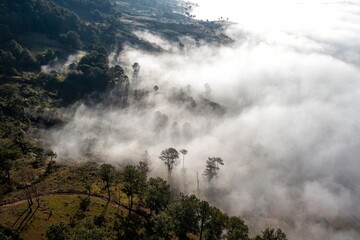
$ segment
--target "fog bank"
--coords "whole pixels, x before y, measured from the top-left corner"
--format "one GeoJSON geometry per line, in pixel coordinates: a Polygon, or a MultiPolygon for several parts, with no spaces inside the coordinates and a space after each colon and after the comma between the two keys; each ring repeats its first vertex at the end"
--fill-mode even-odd
{"type": "MultiPolygon", "coordinates": [[[[181,50],[176,43],[171,43],[153,33],[135,33],[143,39],[165,48],[163,53],[154,54],[128,47],[117,57],[113,54],[111,60],[112,64],[118,63],[125,67],[132,82],[128,108],[124,109],[107,101],[91,107],[80,104],[67,125],[50,133],[54,151],[62,158],[76,158],[92,153],[116,165],[140,161],[146,150],[150,156],[152,174],[165,176],[166,168],[158,158],[160,151],[167,147],[186,148],[189,152],[186,156],[187,193],[195,193],[196,171],[200,175],[202,192],[206,187],[206,181],[201,175],[205,167],[206,159],[211,156],[223,157],[225,163],[215,184],[221,191],[212,200],[216,205],[231,214],[243,216],[255,234],[265,227],[281,227],[287,234],[289,239],[309,239],[354,240],[360,238],[360,208],[358,203],[360,196],[360,163],[358,159],[360,152],[360,47],[360,6],[355,2],[304,2],[300,3],[288,3],[289,12],[282,14],[290,19],[287,23],[275,19],[268,31],[262,32],[263,24],[241,22],[226,31],[236,42],[229,46],[216,47],[187,38],[181,39],[185,47],[181,50]],[[139,76],[131,79],[133,62],[140,63],[139,76]],[[310,10],[309,19],[302,14],[305,8],[310,10]],[[296,12],[297,5],[301,5],[298,15],[293,15],[291,11],[296,12]],[[320,7],[325,15],[320,14],[320,7]]],[[[268,8],[270,16],[277,12],[270,12],[285,1],[276,1],[275,5],[268,8]]],[[[175,168],[176,178],[181,179],[181,165],[175,168]]],[[[257,9],[255,4],[250,6],[253,12],[257,9]]],[[[245,8],[248,1],[240,1],[245,8]]],[[[250,22],[251,18],[243,18],[250,22]]],[[[209,6],[215,2],[209,1],[209,6]]]]}

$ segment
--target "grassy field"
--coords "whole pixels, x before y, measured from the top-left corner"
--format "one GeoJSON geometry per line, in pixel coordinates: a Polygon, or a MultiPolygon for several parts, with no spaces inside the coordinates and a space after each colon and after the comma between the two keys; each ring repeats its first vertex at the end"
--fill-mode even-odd
{"type": "MultiPolygon", "coordinates": [[[[52,195],[48,196],[40,197],[40,207],[35,211],[37,205],[35,199],[33,199],[34,203],[32,212],[33,216],[31,218],[27,218],[22,226],[18,231],[23,238],[27,240],[33,240],[46,239],[46,229],[56,222],[60,222],[69,223],[74,217],[78,213],[81,200],[85,198],[85,196],[75,195],[52,195]]],[[[27,209],[28,207],[27,202],[23,202],[12,205],[0,207],[0,225],[2,225],[13,230],[17,230],[28,213],[27,209]]],[[[85,218],[92,218],[101,214],[107,201],[95,197],[91,197],[91,202],[88,209],[85,213],[85,218]]],[[[115,213],[122,210],[113,204],[109,204],[105,215],[107,218],[107,224],[111,225],[114,220],[115,213]]]]}
{"type": "MultiPolygon", "coordinates": [[[[39,168],[35,169],[31,168],[29,164],[25,164],[18,170],[12,172],[13,180],[17,182],[16,186],[22,183],[29,187],[14,187],[13,191],[0,196],[0,226],[10,229],[17,233],[26,240],[39,239],[46,239],[46,231],[52,224],[62,222],[67,223],[73,223],[74,220],[85,219],[93,220],[95,216],[101,216],[107,202],[108,194],[104,184],[99,175],[99,169],[97,164],[93,162],[84,162],[82,163],[67,165],[57,165],[56,169],[52,172],[44,175],[47,164],[39,168]],[[91,184],[91,191],[90,204],[86,211],[80,210],[80,203],[89,196],[85,186],[87,182],[91,184]],[[27,199],[28,192],[32,197],[31,212],[29,209],[27,199]],[[39,208],[36,199],[36,195],[40,196],[39,208]],[[30,182],[34,183],[30,186],[30,182]]],[[[127,214],[127,209],[122,206],[127,206],[128,202],[128,198],[121,190],[122,185],[118,182],[113,184],[110,189],[111,195],[111,201],[106,209],[105,218],[105,226],[110,228],[114,226],[115,220],[117,213],[121,214],[127,214]],[[121,206],[116,203],[120,202],[121,206]]],[[[133,203],[137,204],[139,200],[136,195],[133,203]]]]}
{"type": "MultiPolygon", "coordinates": [[[[19,167],[19,169],[12,172],[14,182],[33,182],[34,179],[41,178],[41,181],[35,184],[37,191],[39,195],[45,195],[51,193],[66,193],[70,192],[81,193],[87,193],[85,186],[87,181],[91,183],[91,193],[95,195],[107,197],[107,192],[104,188],[104,182],[99,178],[98,167],[95,163],[87,162],[83,163],[68,165],[58,165],[55,171],[43,177],[40,177],[44,171],[45,173],[46,165],[37,169],[33,169],[29,164],[19,167]]],[[[0,196],[0,205],[26,198],[26,193],[25,189],[14,189],[14,191],[8,193],[0,196]]],[[[111,188],[112,199],[116,200],[120,200],[122,204],[127,204],[127,197],[120,191],[120,184],[114,184],[111,188]]]]}

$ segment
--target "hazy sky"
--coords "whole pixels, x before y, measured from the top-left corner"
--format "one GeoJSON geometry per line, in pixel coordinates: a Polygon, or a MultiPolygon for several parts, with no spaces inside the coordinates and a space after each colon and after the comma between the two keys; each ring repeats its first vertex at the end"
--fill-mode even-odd
{"type": "Polygon", "coordinates": [[[223,17],[239,23],[242,27],[251,28],[255,30],[277,30],[281,29],[297,31],[303,29],[329,30],[331,28],[335,28],[338,20],[346,21],[346,19],[341,19],[349,12],[355,12],[360,10],[355,1],[332,1],[310,0],[301,1],[291,0],[221,0],[197,0],[200,6],[195,12],[197,17],[204,19],[215,20],[222,16],[223,17]]]}
{"type": "MultiPolygon", "coordinates": [[[[95,107],[74,106],[75,114],[66,126],[51,132],[54,150],[61,157],[80,157],[86,150],[101,155],[103,159],[119,165],[129,161],[136,162],[146,149],[151,157],[153,174],[165,175],[166,169],[158,158],[160,151],[169,146],[189,149],[186,162],[188,191],[193,193],[196,172],[202,173],[208,156],[220,156],[226,161],[215,184],[222,190],[214,204],[230,213],[245,217],[254,234],[267,226],[283,228],[291,240],[307,239],[348,240],[360,239],[360,173],[360,5],[354,1],[255,1],[224,0],[220,1],[203,0],[195,14],[200,18],[217,19],[221,16],[240,23],[229,28],[227,32],[235,41],[232,45],[219,47],[203,43],[198,46],[193,39],[181,38],[186,48],[180,52],[177,44],[169,42],[154,33],[136,32],[137,36],[165,48],[163,53],[155,54],[126,46],[119,58],[111,58],[112,63],[120,63],[131,77],[131,65],[137,61],[141,66],[139,87],[149,91],[149,96],[140,102],[130,97],[131,107],[125,110],[114,106],[107,106],[108,101],[95,107]],[[188,107],[189,102],[180,102],[172,97],[180,92],[194,99],[198,105],[194,110],[188,107]],[[218,103],[226,109],[225,115],[217,114],[205,103],[204,97],[218,103]],[[160,88],[156,94],[153,90],[154,84],[160,88]],[[211,87],[206,91],[205,84],[211,87]]],[[[202,190],[206,188],[205,179],[201,178],[202,190]]],[[[177,167],[173,173],[181,177],[180,171],[177,167]]]]}

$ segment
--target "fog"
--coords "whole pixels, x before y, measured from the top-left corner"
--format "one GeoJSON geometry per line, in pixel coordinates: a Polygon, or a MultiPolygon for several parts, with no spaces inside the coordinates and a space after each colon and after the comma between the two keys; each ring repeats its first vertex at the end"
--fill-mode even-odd
{"type": "Polygon", "coordinates": [[[41,66],[41,71],[45,73],[50,73],[53,71],[60,73],[67,73],[69,69],[69,66],[73,63],[78,63],[81,59],[83,57],[87,54],[83,51],[79,51],[75,54],[69,55],[66,61],[61,61],[57,58],[56,58],[49,63],[51,64],[41,66]]]}
{"type": "MultiPolygon", "coordinates": [[[[230,214],[242,216],[250,226],[252,235],[267,227],[280,227],[286,232],[289,239],[310,239],[349,240],[360,238],[360,208],[358,203],[360,196],[360,163],[358,159],[360,152],[360,17],[360,5],[354,1],[341,2],[337,1],[273,1],[215,1],[203,0],[195,12],[198,17],[211,20],[223,17],[239,23],[228,28],[226,33],[236,41],[232,45],[219,47],[185,38],[181,39],[185,47],[179,50],[178,44],[169,42],[154,33],[146,32],[135,32],[138,37],[164,48],[164,53],[150,53],[127,46],[119,56],[111,55],[111,64],[122,64],[132,81],[128,107],[124,109],[110,102],[109,98],[102,103],[89,106],[80,103],[72,107],[73,116],[65,126],[49,133],[51,142],[60,159],[78,159],[90,153],[118,166],[131,162],[135,164],[144,157],[145,150],[149,153],[152,175],[166,176],[166,168],[158,157],[161,151],[167,147],[184,148],[189,151],[185,159],[187,193],[196,193],[196,171],[200,177],[201,198],[209,197],[211,202],[230,214]],[[218,156],[224,159],[225,164],[219,172],[219,176],[213,183],[219,193],[211,196],[206,195],[207,183],[202,176],[207,158],[213,156],[218,156]],[[140,64],[139,76],[133,76],[132,68],[134,61],[140,64]]],[[[175,168],[174,178],[181,182],[181,164],[175,168]]]]}

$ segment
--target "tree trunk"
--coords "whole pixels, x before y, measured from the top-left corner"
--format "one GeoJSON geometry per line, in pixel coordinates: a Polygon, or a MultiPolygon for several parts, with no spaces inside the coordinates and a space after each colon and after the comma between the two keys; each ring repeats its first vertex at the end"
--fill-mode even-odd
{"type": "Polygon", "coordinates": [[[133,203],[133,196],[130,196],[129,199],[129,206],[127,220],[127,224],[126,229],[130,228],[129,227],[130,220],[132,211],[133,203]]]}
{"type": "Polygon", "coordinates": [[[170,187],[170,190],[172,186],[171,181],[171,170],[172,169],[168,168],[168,183],[170,187]]]}
{"type": "Polygon", "coordinates": [[[184,159],[185,155],[183,153],[183,170],[184,168],[184,159]]]}
{"type": "Polygon", "coordinates": [[[131,213],[133,205],[133,196],[131,196],[130,201],[130,210],[129,208],[130,213],[131,213]]]}
{"type": "Polygon", "coordinates": [[[6,175],[7,173],[7,180],[10,191],[12,191],[12,189],[13,191],[11,178],[10,171],[11,170],[7,171],[6,175]]]}
{"type": "Polygon", "coordinates": [[[110,187],[107,183],[108,197],[108,202],[110,202],[111,195],[110,194],[110,187]]]}
{"type": "Polygon", "coordinates": [[[200,233],[199,240],[202,240],[203,231],[204,219],[203,217],[201,220],[200,231],[200,233]]]}

